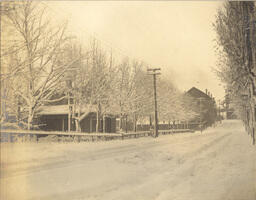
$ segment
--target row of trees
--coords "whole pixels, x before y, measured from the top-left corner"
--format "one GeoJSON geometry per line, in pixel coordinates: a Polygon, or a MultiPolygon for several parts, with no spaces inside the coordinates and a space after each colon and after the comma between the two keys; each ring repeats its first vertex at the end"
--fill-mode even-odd
{"type": "Polygon", "coordinates": [[[217,35],[217,45],[216,49],[219,55],[219,60],[217,72],[222,81],[226,83],[226,90],[229,95],[234,106],[237,114],[243,121],[249,134],[252,136],[253,144],[255,144],[255,115],[256,75],[256,15],[255,2],[240,1],[242,2],[226,2],[222,8],[217,12],[216,21],[214,25],[217,35]]]}
{"type": "MultiPolygon", "coordinates": [[[[1,123],[10,121],[10,115],[16,114],[15,123],[24,125],[27,129],[31,129],[34,125],[34,118],[42,105],[57,104],[72,97],[72,102],[75,111],[73,117],[76,123],[76,130],[80,131],[80,122],[83,116],[82,110],[85,105],[92,105],[96,107],[97,117],[96,131],[98,131],[100,119],[109,113],[114,114],[119,116],[121,120],[132,120],[134,123],[134,128],[136,131],[136,123],[140,118],[151,115],[153,111],[153,82],[151,78],[146,72],[146,65],[142,62],[125,58],[117,62],[113,55],[103,50],[96,39],[92,39],[90,43],[85,46],[75,37],[67,33],[67,22],[57,26],[49,16],[47,7],[40,2],[28,1],[20,2],[1,2],[1,24],[5,27],[2,31],[1,38],[2,43],[1,46],[1,123]]],[[[158,80],[158,94],[160,109],[159,116],[161,120],[171,121],[178,120],[187,121],[195,116],[196,114],[187,98],[182,98],[182,95],[170,81],[158,80]]]]}

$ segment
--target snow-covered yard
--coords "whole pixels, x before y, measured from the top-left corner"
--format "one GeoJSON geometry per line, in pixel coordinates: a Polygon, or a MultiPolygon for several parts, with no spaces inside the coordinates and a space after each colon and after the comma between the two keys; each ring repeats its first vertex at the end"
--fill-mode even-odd
{"type": "Polygon", "coordinates": [[[37,199],[48,200],[52,199],[93,200],[109,199],[118,200],[122,199],[159,200],[256,200],[256,148],[250,144],[250,138],[245,132],[240,121],[226,121],[214,128],[210,128],[202,133],[185,133],[161,136],[157,138],[148,137],[135,139],[88,143],[29,143],[1,144],[1,199],[6,200],[19,199],[37,199]]]}

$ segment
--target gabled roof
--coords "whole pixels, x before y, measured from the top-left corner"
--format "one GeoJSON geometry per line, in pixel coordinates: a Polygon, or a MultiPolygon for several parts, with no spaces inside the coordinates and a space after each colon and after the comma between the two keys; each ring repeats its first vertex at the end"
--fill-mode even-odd
{"type": "Polygon", "coordinates": [[[68,114],[69,110],[68,105],[50,105],[48,106],[41,106],[38,110],[37,114],[40,115],[63,115],[68,114]]]}
{"type": "Polygon", "coordinates": [[[186,94],[188,94],[193,97],[196,98],[203,98],[211,100],[211,97],[209,96],[205,93],[198,89],[194,87],[191,88],[191,89],[186,92],[186,94]]]}
{"type": "MultiPolygon", "coordinates": [[[[68,105],[51,105],[47,106],[41,106],[38,110],[37,115],[67,115],[69,113],[69,109],[68,105]]],[[[83,106],[81,110],[82,113],[86,113],[88,114],[90,112],[96,112],[96,106],[94,105],[88,105],[90,104],[83,106]]],[[[78,111],[79,110],[76,110],[76,114],[78,111]]]]}
{"type": "MultiPolygon", "coordinates": [[[[69,114],[69,110],[68,105],[51,105],[47,106],[41,106],[38,110],[36,114],[41,116],[44,115],[67,115],[69,114]]],[[[97,105],[85,104],[81,109],[81,116],[79,117],[79,121],[83,120],[84,118],[88,116],[88,114],[92,113],[96,113],[97,111],[97,105]]],[[[107,113],[105,114],[111,117],[112,116],[115,116],[110,113],[107,113]]],[[[75,112],[78,113],[78,109],[77,108],[75,112]]]]}

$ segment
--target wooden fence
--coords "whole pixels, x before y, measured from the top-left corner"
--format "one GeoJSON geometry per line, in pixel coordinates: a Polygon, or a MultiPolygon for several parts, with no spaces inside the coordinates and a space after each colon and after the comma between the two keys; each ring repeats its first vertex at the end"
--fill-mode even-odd
{"type": "MultiPolygon", "coordinates": [[[[120,133],[93,133],[71,132],[66,132],[54,131],[50,132],[46,131],[26,130],[1,130],[1,142],[14,142],[18,139],[16,138],[21,138],[21,141],[28,141],[26,140],[38,142],[37,141],[42,137],[51,136],[56,136],[56,138],[66,137],[70,138],[70,139],[78,142],[83,141],[93,141],[108,140],[119,139],[136,138],[141,137],[152,136],[153,134],[153,130],[151,131],[140,131],[136,132],[120,133]]],[[[159,130],[159,135],[163,135],[170,134],[186,132],[193,132],[193,130],[189,129],[172,129],[170,130],[159,130]]]]}

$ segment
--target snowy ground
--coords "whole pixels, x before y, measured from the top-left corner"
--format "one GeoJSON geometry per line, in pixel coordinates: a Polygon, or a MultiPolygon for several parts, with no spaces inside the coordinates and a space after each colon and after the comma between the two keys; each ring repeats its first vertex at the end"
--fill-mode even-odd
{"type": "Polygon", "coordinates": [[[1,200],[33,199],[38,200],[100,200],[104,199],[123,200],[137,199],[142,200],[256,200],[256,147],[251,145],[250,137],[245,133],[241,123],[237,121],[225,121],[216,128],[210,128],[202,133],[186,133],[161,136],[157,138],[148,137],[144,138],[90,143],[53,143],[49,144],[43,143],[1,144],[1,200]]]}

